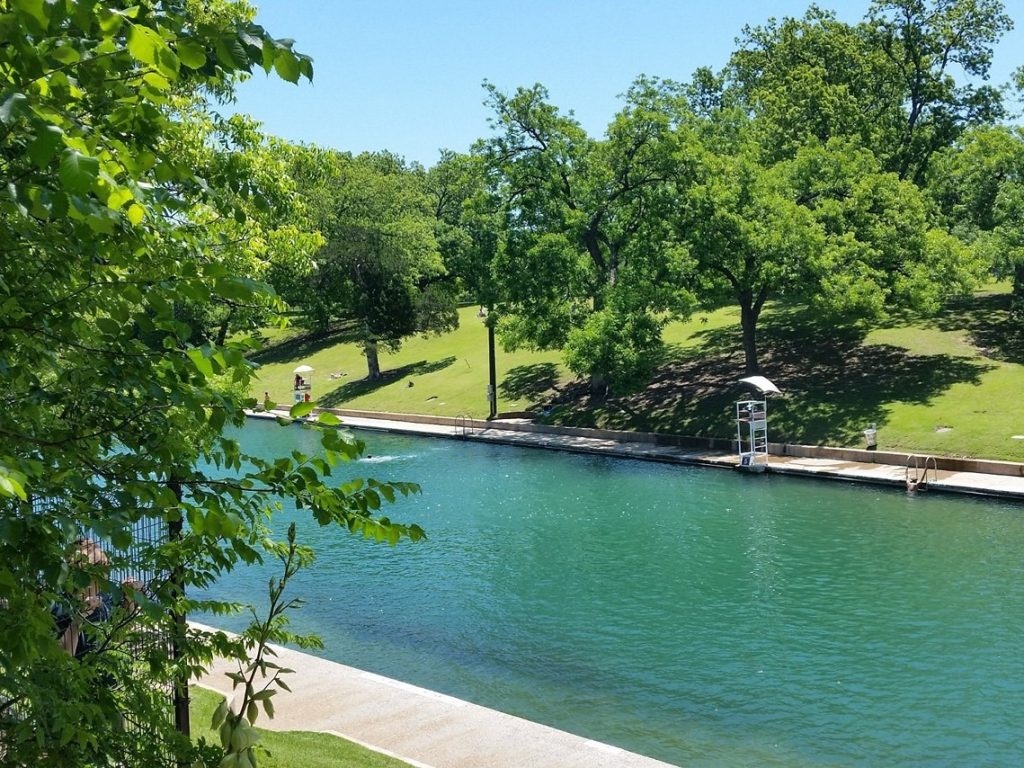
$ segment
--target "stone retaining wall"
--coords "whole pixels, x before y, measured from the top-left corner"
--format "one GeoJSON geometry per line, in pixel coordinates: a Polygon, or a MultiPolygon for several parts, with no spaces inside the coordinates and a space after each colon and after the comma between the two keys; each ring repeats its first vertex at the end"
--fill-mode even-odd
{"type": "MultiPolygon", "coordinates": [[[[321,409],[330,411],[343,418],[347,416],[450,426],[455,427],[465,425],[472,427],[547,434],[556,434],[679,447],[728,453],[736,450],[734,439],[687,436],[660,433],[638,432],[547,425],[524,421],[487,421],[483,419],[369,411],[346,409],[321,409]]],[[[910,455],[905,453],[782,443],[769,443],[769,451],[772,455],[831,459],[855,462],[905,466],[910,455]]],[[[1011,476],[1024,476],[1024,464],[1013,462],[936,456],[935,460],[938,470],[972,472],[1011,476]]],[[[922,454],[918,464],[924,464],[922,454]]]]}

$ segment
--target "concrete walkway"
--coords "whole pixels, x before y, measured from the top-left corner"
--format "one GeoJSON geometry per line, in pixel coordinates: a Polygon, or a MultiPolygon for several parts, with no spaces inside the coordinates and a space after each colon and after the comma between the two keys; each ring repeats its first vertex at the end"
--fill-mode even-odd
{"type": "MultiPolygon", "coordinates": [[[[296,670],[285,678],[293,693],[281,692],[275,697],[276,715],[272,721],[261,716],[256,725],[273,729],[329,732],[404,761],[418,768],[664,768],[669,764],[421,688],[276,645],[276,663],[296,670]]],[[[204,685],[232,697],[232,683],[224,674],[237,669],[236,665],[220,661],[199,681],[204,685]]]]}
{"type": "MultiPolygon", "coordinates": [[[[519,446],[596,454],[681,464],[692,464],[734,469],[738,463],[737,455],[705,450],[693,450],[670,446],[567,435],[513,431],[476,419],[464,425],[447,425],[345,416],[342,424],[353,428],[382,430],[391,432],[463,439],[519,446]]],[[[906,466],[849,461],[827,458],[807,458],[791,456],[769,456],[769,472],[781,474],[809,476],[827,479],[890,485],[906,489],[906,466]]],[[[1024,500],[1024,477],[973,472],[929,471],[928,490],[934,491],[989,495],[1024,500]]]]}

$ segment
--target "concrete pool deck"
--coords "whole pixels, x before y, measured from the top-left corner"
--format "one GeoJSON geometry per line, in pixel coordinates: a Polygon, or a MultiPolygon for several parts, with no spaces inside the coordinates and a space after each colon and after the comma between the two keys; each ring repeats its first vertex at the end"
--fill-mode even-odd
{"type": "MultiPolygon", "coordinates": [[[[603,455],[689,465],[701,465],[735,469],[739,463],[735,453],[615,439],[548,432],[518,431],[501,422],[489,422],[474,419],[448,424],[339,414],[344,426],[400,433],[460,439],[509,445],[603,455]]],[[[907,469],[905,465],[863,462],[839,458],[772,455],[767,458],[770,473],[885,485],[906,489],[907,469]]],[[[983,472],[940,469],[929,473],[927,490],[992,496],[1024,500],[1024,476],[983,472]]],[[[257,417],[288,416],[284,411],[271,414],[253,413],[257,417]]]]}
{"type": "MultiPolygon", "coordinates": [[[[670,764],[422,688],[280,646],[272,646],[277,654],[274,663],[296,670],[284,678],[293,692],[279,692],[275,698],[277,709],[273,721],[263,716],[255,723],[262,728],[285,731],[316,731],[337,735],[420,768],[646,768],[671,768],[670,764]]],[[[199,683],[231,698],[232,683],[225,674],[238,668],[234,664],[218,659],[199,683]]]]}

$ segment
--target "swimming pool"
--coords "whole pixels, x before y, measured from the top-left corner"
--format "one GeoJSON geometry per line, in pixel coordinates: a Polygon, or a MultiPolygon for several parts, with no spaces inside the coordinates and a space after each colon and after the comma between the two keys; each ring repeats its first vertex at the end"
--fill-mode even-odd
{"type": "MultiPolygon", "coordinates": [[[[318,562],[294,586],[310,602],[292,618],[295,627],[322,635],[324,656],[678,764],[693,765],[1007,765],[1024,763],[1024,507],[1007,502],[925,494],[910,496],[889,489],[764,476],[446,440],[361,432],[374,458],[349,465],[348,474],[420,482],[425,493],[391,510],[392,518],[420,522],[430,540],[389,549],[316,525],[291,509],[277,516],[277,527],[297,518],[303,538],[318,551],[318,562]]],[[[253,421],[241,435],[249,450],[267,453],[315,446],[313,434],[253,421]]],[[[215,596],[241,600],[266,578],[244,568],[221,582],[215,596]]]]}

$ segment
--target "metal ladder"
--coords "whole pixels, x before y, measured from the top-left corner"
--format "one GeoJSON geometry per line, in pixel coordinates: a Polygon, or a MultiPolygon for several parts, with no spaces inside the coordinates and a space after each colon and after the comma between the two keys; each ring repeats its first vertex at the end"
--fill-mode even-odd
{"type": "Polygon", "coordinates": [[[455,420],[455,434],[464,439],[473,434],[475,427],[475,421],[473,417],[467,414],[459,414],[455,420]]]}
{"type": "Polygon", "coordinates": [[[934,456],[921,456],[910,454],[907,458],[905,474],[905,481],[908,492],[924,491],[928,489],[929,477],[929,467],[932,474],[932,480],[937,479],[937,462],[934,456]],[[918,462],[923,459],[923,464],[918,462]],[[910,473],[913,467],[913,475],[910,473]]]}

